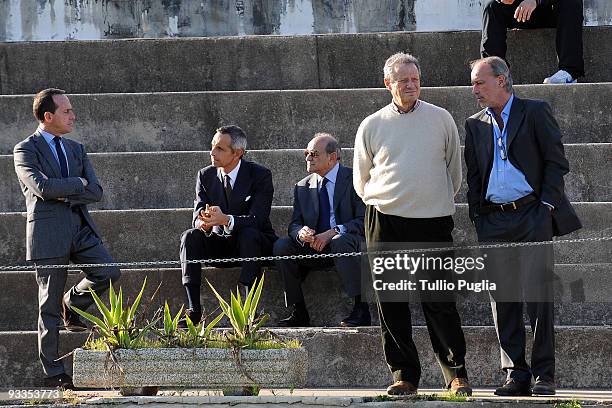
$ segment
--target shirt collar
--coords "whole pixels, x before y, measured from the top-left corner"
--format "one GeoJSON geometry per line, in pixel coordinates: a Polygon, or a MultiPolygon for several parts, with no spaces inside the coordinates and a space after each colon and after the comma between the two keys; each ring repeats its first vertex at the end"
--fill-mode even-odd
{"type": "MultiPolygon", "coordinates": [[[[44,130],[43,130],[41,126],[39,126],[37,130],[38,130],[48,144],[51,145],[55,136],[44,130]]],[[[61,138],[60,136],[60,140],[61,142],[61,138]]]]}
{"type": "MultiPolygon", "coordinates": [[[[241,162],[243,160],[239,160],[239,161],[235,168],[227,174],[230,178],[232,182],[235,182],[237,177],[238,172],[240,168],[241,162]]],[[[218,168],[218,175],[222,182],[226,174],[223,170],[222,168],[218,168]]]]}
{"type": "MultiPolygon", "coordinates": [[[[337,162],[333,168],[328,171],[328,173],[326,173],[324,177],[330,182],[334,184],[336,183],[337,176],[339,168],[339,163],[337,162]]],[[[321,184],[323,177],[317,174],[317,179],[318,185],[322,185],[321,184]]]]}
{"type": "MultiPolygon", "coordinates": [[[[514,94],[511,94],[510,98],[509,99],[502,110],[501,114],[502,120],[506,123],[510,113],[514,98],[514,94]]],[[[486,113],[493,118],[495,118],[495,114],[491,107],[487,108],[486,113]]]]}
{"type": "Polygon", "coordinates": [[[420,104],[420,100],[417,99],[412,109],[408,111],[403,111],[393,100],[391,104],[391,109],[395,112],[399,114],[405,114],[414,112],[417,109],[420,104]]]}

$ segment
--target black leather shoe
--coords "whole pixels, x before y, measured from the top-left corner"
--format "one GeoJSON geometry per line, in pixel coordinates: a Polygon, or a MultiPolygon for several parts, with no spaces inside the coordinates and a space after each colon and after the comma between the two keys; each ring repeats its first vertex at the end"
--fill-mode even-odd
{"type": "Polygon", "coordinates": [[[364,304],[355,306],[349,316],[342,320],[339,324],[343,327],[352,327],[367,326],[371,326],[371,317],[368,304],[364,304]]]}
{"type": "MultiPolygon", "coordinates": [[[[192,309],[186,309],[185,312],[185,316],[188,316],[194,325],[198,325],[200,323],[202,316],[202,312],[200,311],[195,311],[192,309]]],[[[185,329],[187,328],[186,318],[181,318],[178,323],[178,328],[185,329]]]]}
{"type": "Polygon", "coordinates": [[[556,395],[556,387],[553,381],[541,380],[536,380],[532,390],[532,395],[556,395]]]}
{"type": "Polygon", "coordinates": [[[495,390],[494,394],[500,396],[531,396],[531,391],[530,382],[521,382],[517,380],[511,378],[507,379],[503,386],[500,387],[495,390]]]}
{"type": "Polygon", "coordinates": [[[72,390],[75,388],[73,384],[72,378],[68,375],[64,373],[58,375],[50,377],[43,378],[43,386],[51,388],[60,388],[66,390],[68,389],[72,390]]]}
{"type": "Polygon", "coordinates": [[[280,327],[310,327],[310,322],[309,315],[306,309],[294,308],[294,309],[290,316],[287,317],[278,321],[277,324],[280,327]]]}
{"type": "Polygon", "coordinates": [[[70,309],[63,301],[62,303],[62,316],[65,330],[72,332],[82,332],[88,330],[88,329],[84,322],[80,318],[78,314],[70,309]]]}

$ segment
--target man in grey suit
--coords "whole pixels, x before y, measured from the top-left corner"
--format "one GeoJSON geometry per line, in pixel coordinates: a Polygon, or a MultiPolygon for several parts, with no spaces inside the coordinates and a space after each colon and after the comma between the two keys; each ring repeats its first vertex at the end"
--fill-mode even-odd
{"type": "Polygon", "coordinates": [[[102,200],[102,190],[82,144],[61,136],[71,132],[76,118],[69,99],[63,90],[50,88],[39,92],[34,98],[33,113],[39,124],[37,131],[14,147],[14,164],[21,188],[26,200],[27,216],[26,236],[27,260],[34,262],[37,267],[36,278],[39,288],[39,306],[38,333],[39,355],[45,375],[44,385],[50,387],[73,388],[72,379],[66,373],[58,351],[59,329],[63,327],[70,331],[81,331],[87,329],[70,306],[85,310],[93,303],[89,288],[99,293],[109,288],[109,281],[115,282],[121,276],[117,267],[100,267],[83,269],[86,277],[64,294],[67,272],[67,268],[39,268],[43,265],[64,265],[71,261],[77,263],[112,263],[113,260],[103,245],[98,231],[85,205],[102,200]]]}
{"type": "MultiPolygon", "coordinates": [[[[295,185],[294,194],[293,216],[288,229],[289,236],[278,240],[273,247],[274,255],[285,255],[358,252],[364,240],[364,224],[365,206],[354,190],[352,183],[352,169],[341,165],[338,161],[340,157],[340,148],[337,140],[328,133],[316,133],[304,153],[309,175],[295,185]]],[[[354,308],[350,315],[339,323],[343,326],[369,326],[371,322],[368,304],[361,301],[361,288],[360,257],[334,257],[333,262],[328,258],[304,260],[286,260],[276,261],[284,280],[286,306],[292,305],[293,310],[290,316],[277,322],[282,326],[289,327],[309,326],[310,322],[301,287],[301,283],[308,267],[317,267],[334,265],[343,282],[344,289],[347,295],[354,298],[354,308]]]]}

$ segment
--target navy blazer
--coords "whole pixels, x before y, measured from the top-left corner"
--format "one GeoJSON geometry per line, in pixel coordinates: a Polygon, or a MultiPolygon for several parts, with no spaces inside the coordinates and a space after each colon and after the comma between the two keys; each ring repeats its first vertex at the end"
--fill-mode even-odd
{"type": "MultiPolygon", "coordinates": [[[[582,226],[564,191],[564,175],[569,172],[569,164],[565,156],[561,132],[548,103],[537,100],[521,99],[515,96],[511,109],[507,127],[507,144],[508,158],[512,165],[521,171],[539,199],[553,205],[553,235],[558,236],[573,232],[582,226]]],[[[485,109],[467,119],[465,123],[466,135],[464,154],[467,166],[467,174],[469,214],[472,220],[477,217],[479,208],[485,204],[485,198],[493,162],[494,147],[492,121],[485,109]]]]}
{"type": "MultiPolygon", "coordinates": [[[[333,207],[336,223],[345,226],[348,233],[364,236],[364,227],[365,205],[354,189],[352,182],[352,169],[341,165],[338,170],[333,197],[333,207]]],[[[288,228],[288,235],[296,241],[299,230],[305,225],[313,229],[317,226],[319,215],[319,204],[317,180],[317,175],[313,173],[298,182],[294,188],[294,199],[292,219],[288,228]]]]}
{"type": "Polygon", "coordinates": [[[224,186],[218,176],[217,168],[211,165],[200,170],[197,175],[196,188],[196,197],[193,214],[192,225],[195,226],[195,222],[201,209],[205,208],[207,203],[211,206],[219,206],[224,213],[234,217],[234,231],[238,231],[242,228],[253,227],[270,236],[273,241],[277,238],[271,223],[270,215],[274,189],[270,170],[258,164],[242,159],[232,192],[230,202],[226,203],[224,186]]]}

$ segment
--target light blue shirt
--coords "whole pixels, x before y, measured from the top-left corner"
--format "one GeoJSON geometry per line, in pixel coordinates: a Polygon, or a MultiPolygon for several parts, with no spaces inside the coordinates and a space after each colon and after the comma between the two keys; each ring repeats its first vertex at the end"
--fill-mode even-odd
{"type": "MultiPolygon", "coordinates": [[[[324,176],[328,181],[326,185],[327,190],[330,204],[330,227],[333,228],[337,226],[340,230],[340,233],[343,234],[346,232],[346,227],[342,225],[337,225],[334,212],[333,198],[337,176],[339,168],[339,163],[336,163],[334,167],[324,176]]],[[[317,187],[320,192],[320,190],[322,185],[323,177],[317,175],[317,187]]]]}
{"type": "MultiPolygon", "coordinates": [[[[42,135],[45,140],[49,146],[52,153],[58,164],[60,166],[59,158],[57,154],[56,148],[54,140],[53,140],[55,136],[45,131],[39,126],[38,130],[42,135]]],[[[69,169],[67,155],[64,146],[63,142],[63,138],[60,137],[60,145],[66,161],[68,171],[68,175],[70,174],[69,169]]]]}
{"type": "Polygon", "coordinates": [[[507,126],[511,108],[514,98],[512,94],[501,113],[501,117],[504,125],[501,131],[499,127],[492,109],[488,108],[486,112],[491,118],[493,130],[493,164],[490,175],[486,195],[486,199],[494,203],[506,203],[514,201],[533,192],[533,188],[528,183],[523,173],[515,167],[512,164],[508,158],[507,139],[507,126]],[[498,140],[500,136],[506,156],[505,160],[502,159],[498,140]]]}

